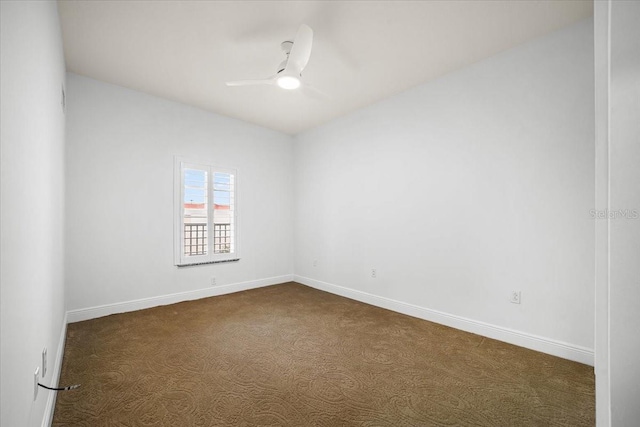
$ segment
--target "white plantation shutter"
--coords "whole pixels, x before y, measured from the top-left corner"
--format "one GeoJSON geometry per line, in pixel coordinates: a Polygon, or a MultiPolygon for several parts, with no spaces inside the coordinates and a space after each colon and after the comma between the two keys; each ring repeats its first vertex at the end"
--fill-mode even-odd
{"type": "Polygon", "coordinates": [[[235,245],[235,173],[230,171],[213,170],[213,227],[213,254],[234,253],[235,245]]]}
{"type": "Polygon", "coordinates": [[[210,165],[194,163],[176,159],[176,187],[175,191],[176,205],[176,235],[175,264],[179,266],[235,260],[239,259],[237,236],[237,170],[221,168],[210,165]]]}

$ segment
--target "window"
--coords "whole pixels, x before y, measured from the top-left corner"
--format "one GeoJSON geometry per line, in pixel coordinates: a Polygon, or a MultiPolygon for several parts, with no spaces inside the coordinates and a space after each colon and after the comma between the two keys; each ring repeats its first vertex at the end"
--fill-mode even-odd
{"type": "Polygon", "coordinates": [[[175,181],[176,218],[175,233],[176,238],[175,251],[175,264],[179,266],[237,260],[239,259],[237,232],[237,171],[176,159],[175,170],[176,174],[175,181]]]}

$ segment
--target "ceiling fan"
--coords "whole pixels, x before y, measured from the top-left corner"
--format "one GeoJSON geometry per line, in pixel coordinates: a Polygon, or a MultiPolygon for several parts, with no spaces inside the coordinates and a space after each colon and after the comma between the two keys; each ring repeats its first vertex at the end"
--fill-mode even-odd
{"type": "Polygon", "coordinates": [[[285,41],[280,44],[287,57],[279,66],[276,74],[266,79],[254,80],[243,80],[226,82],[226,85],[231,87],[238,86],[261,85],[276,85],[283,89],[290,90],[298,89],[302,86],[303,89],[310,89],[314,92],[321,94],[318,90],[302,83],[301,74],[308,62],[310,58],[313,39],[313,31],[309,26],[302,24],[299,28],[293,41],[285,41]]]}

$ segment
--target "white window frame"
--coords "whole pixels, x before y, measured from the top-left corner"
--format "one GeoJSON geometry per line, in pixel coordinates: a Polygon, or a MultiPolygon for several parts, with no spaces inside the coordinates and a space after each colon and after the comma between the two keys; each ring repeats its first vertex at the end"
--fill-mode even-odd
{"type": "Polygon", "coordinates": [[[179,267],[193,265],[235,261],[240,259],[238,200],[238,192],[239,182],[237,169],[220,167],[216,166],[211,163],[195,162],[182,157],[175,157],[174,167],[174,264],[179,267]],[[207,171],[207,230],[208,234],[207,243],[207,255],[187,256],[184,253],[184,172],[184,168],[203,170],[207,171]],[[215,254],[213,250],[214,240],[213,236],[214,226],[213,204],[214,200],[213,193],[214,189],[213,178],[215,173],[224,173],[233,174],[234,178],[233,200],[233,251],[229,253],[221,253],[215,254]]]}

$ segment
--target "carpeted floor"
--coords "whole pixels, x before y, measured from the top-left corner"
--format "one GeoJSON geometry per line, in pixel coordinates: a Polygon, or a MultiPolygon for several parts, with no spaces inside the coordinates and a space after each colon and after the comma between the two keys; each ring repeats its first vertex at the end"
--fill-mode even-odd
{"type": "Polygon", "coordinates": [[[539,353],[357,302],[294,283],[286,284],[74,323],[68,329],[60,385],[82,383],[79,390],[58,393],[53,426],[497,426],[595,426],[594,376],[592,367],[539,353]]]}

